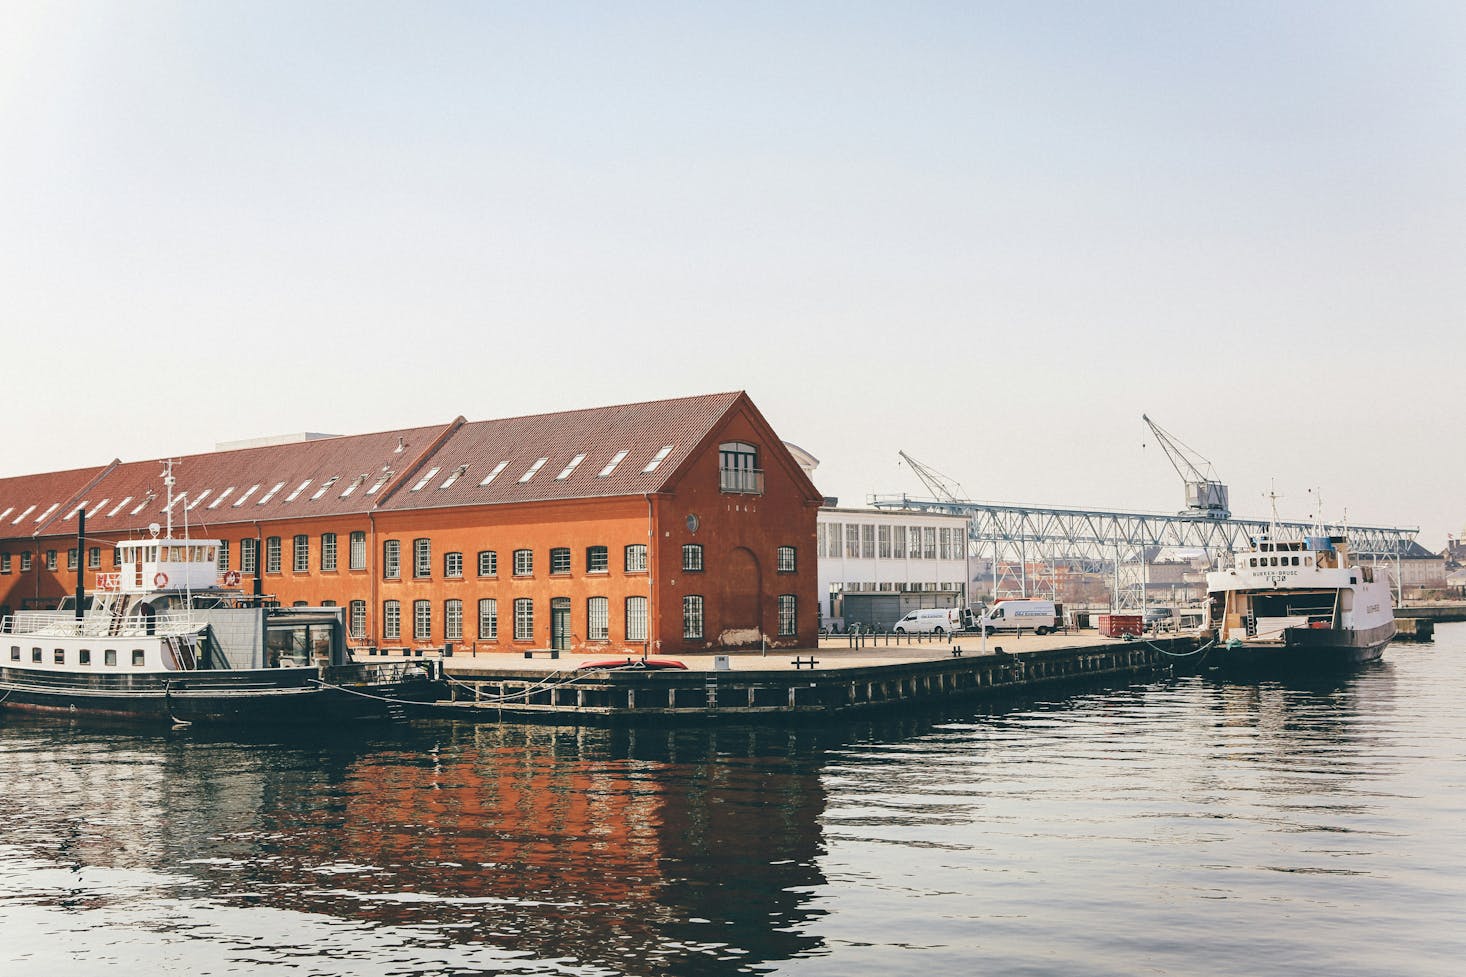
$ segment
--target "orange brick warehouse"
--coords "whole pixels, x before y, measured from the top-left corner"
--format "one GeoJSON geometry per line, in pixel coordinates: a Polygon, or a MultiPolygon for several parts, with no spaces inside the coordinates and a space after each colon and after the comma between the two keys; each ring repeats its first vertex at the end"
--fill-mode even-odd
{"type": "MultiPolygon", "coordinates": [[[[219,451],[176,459],[173,523],[196,537],[222,540],[223,564],[286,604],[326,604],[346,607],[350,642],[357,650],[454,648],[502,651],[552,647],[580,653],[673,653],[740,647],[814,646],[818,635],[815,536],[820,494],[746,394],[735,392],[525,417],[450,424],[219,451]]],[[[89,590],[114,567],[113,542],[149,536],[148,525],[167,521],[161,459],[0,480],[0,611],[51,606],[74,589],[78,562],[89,590]],[[78,512],[87,520],[85,545],[76,545],[78,512]]]]}

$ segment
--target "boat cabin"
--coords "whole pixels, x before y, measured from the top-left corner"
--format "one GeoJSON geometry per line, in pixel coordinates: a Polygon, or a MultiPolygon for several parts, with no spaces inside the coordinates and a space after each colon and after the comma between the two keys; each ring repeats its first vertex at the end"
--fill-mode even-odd
{"type": "Polygon", "coordinates": [[[155,539],[130,540],[117,543],[118,571],[96,575],[98,589],[134,593],[168,590],[194,590],[212,588],[219,586],[218,559],[220,541],[209,539],[155,539]]]}

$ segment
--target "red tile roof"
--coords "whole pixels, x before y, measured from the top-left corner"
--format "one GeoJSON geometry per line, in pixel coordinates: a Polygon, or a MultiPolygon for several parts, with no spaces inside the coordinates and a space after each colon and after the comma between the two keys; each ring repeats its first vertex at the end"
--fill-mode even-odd
{"type": "MultiPolygon", "coordinates": [[[[211,524],[360,513],[376,508],[398,510],[644,494],[659,491],[687,457],[744,395],[734,392],[469,423],[460,418],[448,424],[205,453],[175,459],[174,527],[180,530],[186,517],[191,535],[206,538],[211,524]],[[665,447],[671,449],[650,473],[645,469],[665,447]],[[529,480],[522,478],[542,457],[545,461],[529,480]],[[622,451],[626,455],[609,473],[601,474],[622,451]]],[[[76,508],[86,503],[88,532],[144,532],[149,523],[166,521],[161,459],[0,480],[0,511],[11,510],[0,522],[0,539],[74,533],[76,508]]]]}
{"type": "Polygon", "coordinates": [[[398,510],[644,494],[659,491],[679,465],[741,397],[735,392],[462,424],[450,434],[438,451],[382,505],[383,509],[398,510]],[[649,473],[645,470],[664,447],[672,449],[649,473]],[[609,474],[601,474],[622,450],[627,453],[609,474]],[[527,481],[523,478],[540,459],[546,459],[527,481]],[[567,469],[578,456],[584,456],[567,474],[567,469]],[[484,479],[499,470],[486,486],[484,479]]]}

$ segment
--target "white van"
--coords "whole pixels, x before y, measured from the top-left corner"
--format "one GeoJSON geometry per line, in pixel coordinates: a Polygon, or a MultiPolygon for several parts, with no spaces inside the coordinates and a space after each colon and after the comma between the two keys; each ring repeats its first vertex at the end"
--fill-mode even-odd
{"type": "Polygon", "coordinates": [[[1056,605],[1054,601],[1023,598],[1001,599],[988,608],[974,623],[975,628],[990,631],[1029,629],[1040,635],[1049,633],[1057,627],[1062,615],[1061,605],[1056,605]]]}
{"type": "Polygon", "coordinates": [[[941,634],[950,633],[961,629],[961,608],[929,608],[910,611],[893,626],[894,633],[932,633],[941,634]]]}

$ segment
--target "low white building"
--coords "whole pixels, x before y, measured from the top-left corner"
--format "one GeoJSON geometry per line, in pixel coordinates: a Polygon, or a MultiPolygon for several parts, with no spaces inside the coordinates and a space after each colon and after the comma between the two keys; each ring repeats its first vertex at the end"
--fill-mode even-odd
{"type": "Polygon", "coordinates": [[[910,610],[925,607],[967,607],[967,583],[971,578],[968,553],[968,521],[966,517],[905,510],[824,507],[818,513],[818,572],[821,622],[826,628],[843,630],[855,623],[887,629],[910,610]]]}

